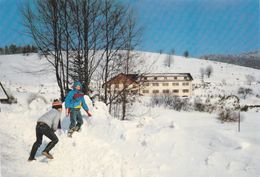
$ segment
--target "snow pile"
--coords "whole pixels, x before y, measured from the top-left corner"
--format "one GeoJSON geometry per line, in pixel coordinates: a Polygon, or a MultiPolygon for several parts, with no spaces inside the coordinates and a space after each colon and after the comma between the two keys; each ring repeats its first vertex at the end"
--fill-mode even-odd
{"type": "MultiPolygon", "coordinates": [[[[162,176],[166,177],[177,176],[233,176],[243,177],[248,176],[257,176],[258,162],[260,159],[259,146],[260,138],[256,137],[259,132],[260,128],[259,124],[253,124],[260,120],[256,113],[248,115],[247,119],[242,123],[242,133],[237,133],[235,124],[221,124],[214,119],[211,114],[178,112],[167,110],[163,108],[154,108],[147,114],[141,117],[137,120],[122,122],[118,120],[109,118],[102,102],[97,102],[97,109],[92,109],[94,116],[89,119],[84,115],[84,124],[81,132],[74,134],[72,139],[67,137],[66,132],[69,123],[68,118],[63,116],[62,123],[62,129],[57,132],[60,141],[52,151],[55,158],[54,160],[49,160],[39,154],[49,141],[46,137],[41,147],[36,156],[37,160],[31,163],[26,162],[30,151],[31,146],[35,139],[34,130],[36,120],[41,109],[22,111],[12,111],[2,116],[8,116],[8,119],[3,119],[1,126],[1,146],[2,176],[11,176],[42,177],[47,175],[51,177],[58,176],[73,176],[78,177],[82,176],[97,177],[101,176],[112,177],[116,176],[135,177],[143,176],[148,177],[162,176]]],[[[142,107],[143,111],[147,111],[148,107],[142,107]]],[[[48,106],[42,104],[42,108],[48,106]]]]}
{"type": "MultiPolygon", "coordinates": [[[[41,155],[41,151],[49,141],[46,137],[36,156],[37,160],[31,163],[27,162],[32,145],[35,140],[35,127],[37,118],[50,109],[51,101],[58,96],[58,89],[54,77],[51,73],[38,75],[30,72],[42,68],[47,62],[38,59],[36,55],[26,57],[19,55],[0,56],[1,68],[0,78],[9,88],[18,100],[17,104],[8,105],[0,104],[1,109],[0,118],[1,122],[0,129],[1,177],[65,177],[69,176],[78,177],[172,177],[182,177],[186,176],[193,177],[204,177],[215,176],[228,177],[232,176],[241,177],[255,177],[259,176],[260,146],[260,126],[259,122],[260,117],[258,112],[244,112],[240,115],[244,118],[241,124],[241,133],[237,132],[237,123],[221,123],[216,119],[217,115],[197,112],[180,112],[159,107],[150,107],[147,99],[142,98],[134,104],[132,115],[134,119],[130,121],[120,121],[111,117],[105,104],[101,102],[96,102],[95,107],[91,106],[89,98],[85,97],[93,115],[90,119],[82,111],[84,122],[81,132],[75,132],[72,138],[68,138],[66,134],[69,124],[69,118],[62,114],[62,130],[57,131],[59,142],[51,152],[54,156],[54,160],[49,160],[41,155]],[[25,67],[27,72],[17,72],[25,67]]],[[[170,67],[169,71],[179,72],[187,72],[189,68],[197,81],[198,74],[198,66],[205,61],[195,60],[188,60],[176,57],[175,65],[176,69],[170,67]]],[[[223,71],[232,71],[237,76],[230,75],[230,82],[238,86],[235,76],[241,77],[248,73],[255,73],[256,78],[260,71],[236,66],[224,67],[228,64],[223,65],[223,71]]],[[[217,84],[226,78],[222,72],[209,80],[217,84]]],[[[153,72],[168,72],[158,60],[158,70],[153,72]]],[[[151,61],[156,58],[157,54],[144,53],[151,61]]],[[[222,64],[206,61],[215,68],[222,64]]],[[[233,90],[233,86],[228,86],[229,90],[233,90]]],[[[252,101],[251,98],[244,101],[252,101]]]]}

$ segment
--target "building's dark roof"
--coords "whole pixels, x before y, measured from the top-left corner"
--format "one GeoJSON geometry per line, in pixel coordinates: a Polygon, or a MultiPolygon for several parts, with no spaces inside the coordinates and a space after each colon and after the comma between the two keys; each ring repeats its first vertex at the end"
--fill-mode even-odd
{"type": "Polygon", "coordinates": [[[150,73],[142,75],[145,77],[167,77],[182,76],[186,76],[190,78],[190,80],[193,80],[193,78],[190,73],[150,73]]]}
{"type": "MultiPolygon", "coordinates": [[[[121,75],[126,77],[126,78],[131,80],[131,81],[136,83],[139,76],[138,74],[127,74],[121,73],[117,75],[108,80],[107,83],[108,84],[119,77],[120,75],[121,77],[121,75]]],[[[105,82],[103,85],[104,87],[105,82]]]]}
{"type": "Polygon", "coordinates": [[[138,79],[139,75],[137,74],[125,74],[128,78],[132,78],[131,79],[136,81],[138,79]]]}
{"type": "Polygon", "coordinates": [[[165,77],[180,76],[186,76],[190,79],[188,80],[193,80],[193,79],[190,73],[150,73],[141,75],[135,74],[127,74],[121,73],[111,78],[107,83],[109,83],[117,78],[121,75],[125,76],[126,77],[134,82],[137,82],[138,78],[141,77],[165,77]]]}

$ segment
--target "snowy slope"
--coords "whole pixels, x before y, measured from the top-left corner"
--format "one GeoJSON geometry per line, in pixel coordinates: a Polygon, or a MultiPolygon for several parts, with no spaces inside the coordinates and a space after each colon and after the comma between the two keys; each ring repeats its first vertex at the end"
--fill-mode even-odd
{"type": "Polygon", "coordinates": [[[238,89],[241,87],[249,88],[253,90],[254,95],[246,100],[241,100],[242,104],[260,104],[260,98],[256,98],[256,94],[260,96],[260,70],[229,64],[224,63],[193,58],[187,58],[180,56],[173,56],[173,62],[170,67],[165,66],[164,62],[168,56],[164,54],[150,53],[146,52],[139,52],[140,59],[137,63],[141,61],[142,66],[137,64],[136,70],[145,70],[145,72],[158,73],[190,73],[194,79],[193,83],[199,86],[201,83],[201,69],[202,67],[205,71],[205,67],[212,66],[213,70],[212,77],[208,78],[204,75],[204,81],[210,85],[205,89],[195,89],[193,93],[194,96],[206,97],[208,95],[228,95],[232,94],[237,95],[238,89]],[[247,81],[247,75],[253,76],[255,80],[249,85],[247,81]]]}
{"type": "MultiPolygon", "coordinates": [[[[0,130],[1,176],[6,177],[65,177],[69,176],[78,177],[170,177],[228,177],[232,176],[241,177],[257,177],[259,173],[260,150],[260,116],[259,112],[250,112],[242,113],[243,120],[241,124],[241,133],[237,132],[237,123],[221,124],[216,118],[215,114],[192,112],[178,112],[160,107],[152,107],[146,106],[146,99],[141,98],[134,104],[133,121],[120,121],[111,117],[108,113],[107,108],[102,102],[96,102],[96,108],[91,107],[94,116],[89,119],[84,114],[84,124],[81,132],[75,133],[72,139],[66,137],[66,133],[70,120],[62,114],[62,130],[58,131],[59,142],[51,152],[54,154],[55,160],[48,160],[39,154],[49,140],[46,138],[36,157],[37,161],[30,163],[27,160],[32,145],[35,140],[35,126],[37,118],[46,111],[50,109],[50,104],[53,99],[58,97],[58,89],[55,82],[55,78],[46,61],[39,59],[37,55],[31,55],[27,57],[20,55],[10,55],[8,56],[0,56],[0,79],[18,100],[18,104],[9,105],[1,104],[0,121],[1,119],[0,130]]],[[[227,92],[235,91],[240,85],[244,86],[245,75],[252,74],[259,79],[260,71],[248,68],[195,59],[186,59],[175,56],[173,67],[167,68],[163,66],[164,55],[148,53],[141,53],[142,58],[147,65],[155,63],[148,68],[155,72],[191,72],[196,82],[200,83],[200,66],[212,65],[214,69],[213,77],[207,80],[214,83],[218,89],[211,88],[215,93],[219,88],[227,92]],[[227,86],[218,85],[223,79],[227,79],[227,86]]],[[[254,86],[245,85],[257,92],[260,84],[256,82],[254,86]]],[[[244,102],[258,101],[259,99],[250,97],[244,102]]],[[[203,94],[199,89],[193,94],[203,94]]],[[[88,104],[90,99],[86,98],[88,104]]]]}

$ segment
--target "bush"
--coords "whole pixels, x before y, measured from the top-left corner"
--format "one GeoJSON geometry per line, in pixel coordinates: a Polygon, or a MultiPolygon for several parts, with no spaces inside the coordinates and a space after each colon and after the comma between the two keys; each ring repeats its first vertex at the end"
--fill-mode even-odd
{"type": "Polygon", "coordinates": [[[172,108],[175,110],[179,111],[183,110],[184,111],[190,111],[191,109],[191,104],[189,103],[189,99],[187,98],[185,98],[175,97],[179,99],[175,100],[174,100],[173,104],[174,103],[172,108]]]}
{"type": "Polygon", "coordinates": [[[241,110],[241,111],[246,112],[248,111],[248,106],[246,105],[242,107],[241,110]]]}
{"type": "Polygon", "coordinates": [[[239,119],[239,112],[233,111],[235,110],[227,109],[222,109],[224,110],[220,111],[217,118],[223,123],[226,122],[237,122],[239,119]]]}
{"type": "Polygon", "coordinates": [[[154,106],[162,106],[179,111],[183,110],[186,111],[190,110],[189,98],[184,98],[176,96],[166,95],[162,95],[164,96],[153,96],[151,99],[151,105],[154,106]]]}
{"type": "Polygon", "coordinates": [[[196,111],[203,112],[205,109],[205,104],[203,104],[201,99],[198,97],[196,97],[194,101],[194,110],[196,111]]]}
{"type": "MultiPolygon", "coordinates": [[[[208,95],[208,97],[204,100],[199,97],[196,97],[193,102],[190,102],[190,98],[185,98],[174,96],[166,95],[164,96],[155,96],[151,98],[151,104],[154,106],[164,106],[171,109],[178,111],[189,111],[193,110],[196,111],[212,113],[213,112],[218,114],[217,118],[223,123],[226,122],[237,122],[239,118],[240,112],[239,102],[239,98],[233,95],[225,96],[218,96],[213,99],[213,97],[208,95]]],[[[247,109],[249,108],[243,107],[242,107],[241,112],[243,109],[247,109]]]]}
{"type": "Polygon", "coordinates": [[[17,99],[12,95],[11,95],[8,100],[9,104],[16,104],[17,103],[17,99]]]}
{"type": "Polygon", "coordinates": [[[247,96],[248,95],[252,95],[253,93],[252,89],[248,88],[246,88],[240,87],[238,90],[238,94],[242,96],[243,96],[244,100],[247,96]]]}
{"type": "Polygon", "coordinates": [[[171,98],[172,100],[172,102],[170,106],[169,104],[170,108],[171,108],[177,111],[181,111],[184,104],[180,98],[175,96],[171,98]]]}
{"type": "Polygon", "coordinates": [[[156,96],[152,96],[151,99],[151,106],[154,106],[152,107],[157,106],[163,105],[162,104],[161,97],[154,95],[156,96]]]}

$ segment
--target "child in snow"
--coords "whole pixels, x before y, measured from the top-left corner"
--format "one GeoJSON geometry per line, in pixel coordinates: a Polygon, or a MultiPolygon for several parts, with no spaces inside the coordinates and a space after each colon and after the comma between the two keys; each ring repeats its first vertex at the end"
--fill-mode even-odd
{"type": "Polygon", "coordinates": [[[42,139],[43,135],[47,136],[51,141],[45,148],[42,153],[42,155],[43,155],[50,159],[53,159],[53,157],[49,152],[58,142],[58,138],[55,134],[54,132],[57,130],[59,122],[61,116],[62,108],[62,103],[57,100],[54,100],[53,104],[52,102],[52,109],[48,112],[43,115],[38,119],[36,127],[36,142],[33,144],[29,159],[27,160],[30,161],[36,160],[35,157],[35,155],[38,149],[42,143],[42,139]]]}
{"type": "Polygon", "coordinates": [[[68,134],[72,134],[75,131],[79,131],[83,123],[82,116],[80,110],[82,106],[90,118],[91,114],[87,105],[84,98],[84,95],[81,90],[82,88],[82,84],[79,82],[75,82],[73,86],[73,90],[70,91],[66,97],[65,101],[65,105],[67,114],[67,117],[70,113],[70,124],[68,134]]]}

